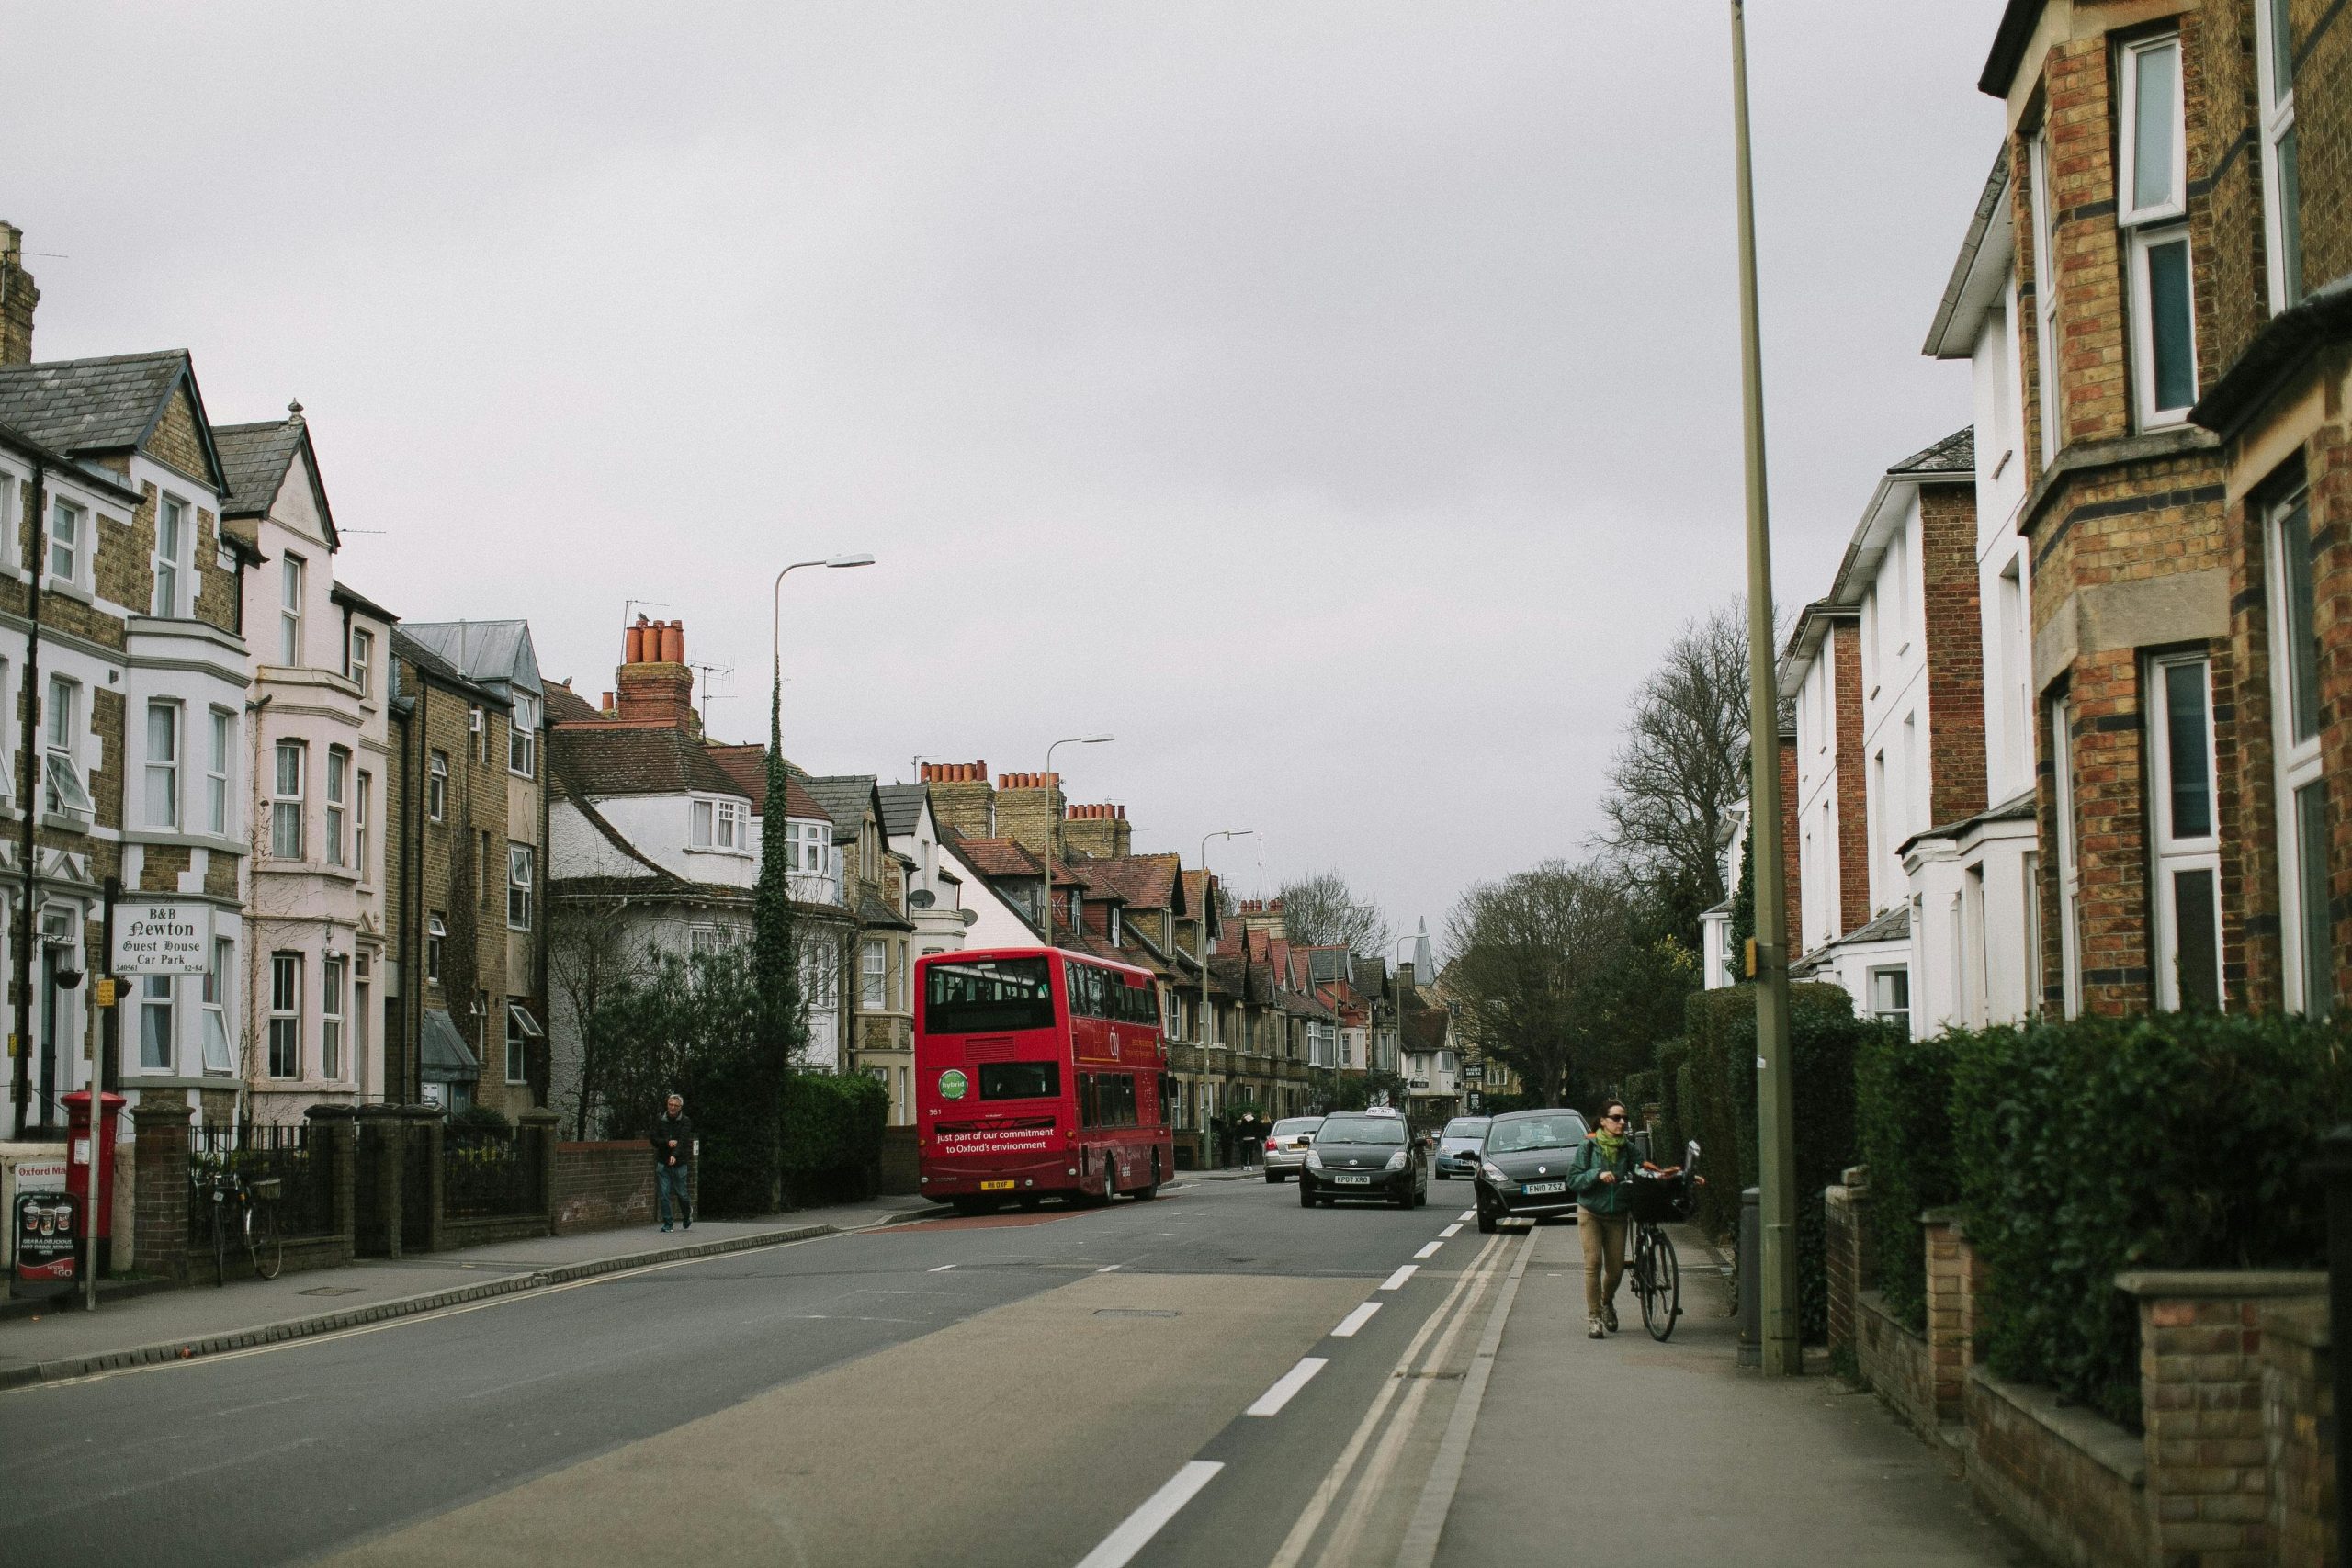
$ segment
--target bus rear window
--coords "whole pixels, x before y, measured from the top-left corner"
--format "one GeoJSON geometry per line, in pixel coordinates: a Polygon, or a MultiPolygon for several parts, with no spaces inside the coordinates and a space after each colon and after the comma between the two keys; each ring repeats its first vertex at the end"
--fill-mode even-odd
{"type": "Polygon", "coordinates": [[[1053,1061],[982,1063],[977,1068],[978,1096],[982,1100],[1054,1098],[1060,1094],[1058,1063],[1053,1061]]]}
{"type": "Polygon", "coordinates": [[[1046,958],[1026,958],[933,964],[927,972],[925,1028],[931,1033],[954,1034],[1048,1028],[1055,1022],[1046,958]]]}

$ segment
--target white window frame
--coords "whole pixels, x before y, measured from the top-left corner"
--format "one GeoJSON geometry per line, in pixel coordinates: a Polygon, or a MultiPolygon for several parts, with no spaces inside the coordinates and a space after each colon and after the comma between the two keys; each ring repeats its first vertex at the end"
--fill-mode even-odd
{"type": "Polygon", "coordinates": [[[2041,465],[2046,468],[2063,444],[2063,391],[2060,379],[2059,274],[2049,129],[2045,127],[2031,139],[2030,152],[2034,251],[2035,319],[2041,465]]]}
{"type": "Polygon", "coordinates": [[[1909,969],[1907,964],[1872,967],[1868,971],[1866,984],[1871,1016],[1882,1021],[1900,1021],[1907,1037],[1910,1032],[1912,1004],[1909,969]],[[1901,1007],[1894,1006],[1891,997],[1883,998],[1882,990],[1891,990],[1890,982],[1899,982],[1902,989],[1901,1007]]]}
{"type": "Polygon", "coordinates": [[[302,956],[299,953],[275,952],[270,955],[269,1002],[265,1067],[266,1077],[274,1080],[298,1079],[302,1076],[301,1027],[302,956]],[[281,1064],[290,1066],[290,1070],[280,1071],[281,1064]]]}
{"type": "Polygon", "coordinates": [[[47,574],[50,586],[62,586],[78,592],[85,588],[90,514],[87,509],[61,496],[52,499],[47,539],[47,574]],[[62,552],[67,570],[61,573],[56,569],[62,552]]]}
{"type": "Polygon", "coordinates": [[[329,746],[325,783],[324,850],[326,864],[340,867],[346,866],[345,829],[353,760],[349,750],[339,746],[329,746]]]}
{"type": "Polygon", "coordinates": [[[2220,893],[2220,799],[2211,660],[2204,651],[2149,656],[2143,668],[2143,710],[2150,773],[2147,788],[2154,942],[2156,1007],[2169,1011],[2182,1008],[2178,965],[2179,917],[2176,879],[2181,873],[2206,873],[2212,891],[2213,992],[2220,1005],[2226,1008],[2220,893]],[[2193,668],[2201,684],[2207,821],[2205,832],[2182,832],[2174,822],[2174,760],[2168,698],[2171,671],[2193,668]]]}
{"type": "Polygon", "coordinates": [[[689,848],[701,851],[716,847],[716,800],[705,797],[690,797],[689,848]]]}
{"type": "Polygon", "coordinates": [[[357,772],[353,807],[355,868],[363,886],[372,882],[368,852],[369,842],[373,774],[365,769],[357,772]]]}
{"type": "Polygon", "coordinates": [[[299,862],[305,858],[305,792],[307,782],[307,743],[298,739],[282,738],[274,743],[272,755],[269,853],[272,859],[299,862]]]}
{"type": "Polygon", "coordinates": [[[870,939],[861,945],[859,1007],[863,1012],[880,1012],[887,1008],[888,993],[888,950],[880,939],[870,939]]]}
{"type": "Polygon", "coordinates": [[[234,949],[230,938],[216,938],[212,944],[211,964],[202,977],[201,1004],[203,1035],[200,1064],[207,1073],[234,1072],[227,1005],[231,976],[234,974],[234,949]]]}
{"type": "Polygon", "coordinates": [[[428,818],[437,824],[446,820],[449,775],[447,753],[435,750],[429,753],[426,790],[428,818]]]}
{"type": "Polygon", "coordinates": [[[341,1082],[346,1076],[344,1045],[346,1019],[345,1007],[348,991],[348,958],[330,953],[322,957],[320,1077],[328,1082],[341,1082]]]}
{"type": "Polygon", "coordinates": [[[175,1058],[174,976],[167,975],[147,975],[140,977],[139,1039],[140,1066],[142,1071],[168,1073],[175,1069],[175,1058]]]}
{"type": "Polygon", "coordinates": [[[147,702],[144,737],[144,814],[148,828],[175,831],[181,826],[180,762],[185,739],[184,709],[178,701],[157,698],[147,702]]]}
{"type": "Polygon", "coordinates": [[[2195,400],[2198,370],[2193,252],[2188,252],[2184,51],[2178,34],[2165,34],[2120,45],[2116,56],[2120,99],[2117,195],[2118,226],[2126,232],[2132,368],[2137,422],[2143,429],[2182,423],[2195,400]],[[2158,401],[2151,259],[2154,250],[2177,242],[2184,247],[2188,321],[2189,400],[2165,405],[2158,401]],[[2155,54],[2170,54],[2172,64],[2169,152],[2163,197],[2144,204],[2137,200],[2141,152],[2138,130],[2140,62],[2155,54]]]}
{"type": "MultiPolygon", "coordinates": [[[[2307,886],[2308,856],[2301,805],[2304,790],[2321,790],[2320,863],[2328,865],[2322,759],[2323,723],[2314,723],[2308,734],[2298,734],[2302,719],[2293,642],[2300,633],[2290,621],[2290,608],[2300,595],[2290,573],[2289,550],[2301,547],[2304,565],[2301,588],[2315,596],[2310,537],[2308,490],[2299,485],[2294,492],[2267,508],[2265,524],[2269,585],[2273,743],[2279,856],[2284,993],[2287,1010],[2321,1016],[2332,1010],[2334,956],[2329,910],[2331,888],[2324,884],[2315,890],[2307,886]],[[2313,913],[2323,932],[2330,932],[2317,966],[2311,958],[2313,913]],[[2301,546],[2289,538],[2290,522],[2300,513],[2301,546]]],[[[2310,636],[2311,705],[2318,717],[2322,660],[2314,632],[2307,626],[2299,635],[2310,636]]]]}
{"type": "Polygon", "coordinates": [[[528,931],[531,928],[535,865],[533,846],[509,841],[507,888],[507,927],[510,931],[528,931]]]}
{"type": "Polygon", "coordinates": [[[529,778],[536,777],[536,749],[542,711],[540,699],[526,693],[515,692],[510,722],[508,771],[516,776],[529,778]]]}
{"type": "Polygon", "coordinates": [[[364,700],[372,697],[372,673],[375,637],[371,629],[354,627],[347,661],[347,673],[364,700]]]}
{"type": "Polygon", "coordinates": [[[2262,188],[2267,258],[2267,291],[2274,315],[2300,302],[2305,293],[2301,273],[2299,147],[2295,129],[2294,85],[2291,76],[2291,29],[2286,26],[2287,0],[2254,0],[2256,43],[2258,130],[2262,151],[2262,188]],[[2294,186],[2294,199],[2289,200],[2290,186],[2294,186]]]}
{"type": "Polygon", "coordinates": [[[6,466],[0,466],[0,566],[14,570],[21,566],[22,545],[20,541],[24,499],[29,480],[6,466]]]}
{"type": "Polygon", "coordinates": [[[741,852],[748,848],[748,835],[742,802],[722,799],[715,802],[714,819],[714,846],[719,849],[741,852]]]}
{"type": "Polygon", "coordinates": [[[237,716],[230,710],[217,707],[209,710],[208,740],[209,750],[207,773],[207,828],[214,836],[228,837],[232,828],[230,810],[232,757],[234,752],[237,716]]]}
{"type": "Polygon", "coordinates": [[[288,551],[281,558],[281,598],[278,649],[281,666],[299,667],[301,662],[303,628],[304,595],[306,590],[307,564],[303,557],[288,551]]]}
{"type": "Polygon", "coordinates": [[[507,1009],[503,1080],[510,1085],[524,1085],[528,1083],[527,1053],[528,1034],[524,1028],[519,1008],[510,1005],[507,1009]]]}
{"type": "Polygon", "coordinates": [[[44,703],[43,725],[44,758],[43,813],[85,823],[96,815],[79,761],[83,732],[82,685],[66,675],[51,673],[44,703]]]}
{"type": "Polygon", "coordinates": [[[447,933],[446,920],[441,911],[428,911],[425,957],[426,977],[429,984],[437,985],[442,983],[444,947],[447,933]]]}
{"type": "Polygon", "coordinates": [[[2051,703],[2050,713],[2057,858],[2056,873],[2060,919],[2062,999],[2064,1016],[2070,1019],[2079,1016],[2082,1008],[2081,891],[2074,805],[2073,756],[2070,705],[2062,697],[2051,703]]]}
{"type": "Polygon", "coordinates": [[[151,615],[160,618],[178,618],[183,615],[181,587],[188,572],[187,559],[193,530],[188,526],[194,511],[185,499],[165,491],[158,497],[154,550],[152,559],[153,580],[151,615]]]}

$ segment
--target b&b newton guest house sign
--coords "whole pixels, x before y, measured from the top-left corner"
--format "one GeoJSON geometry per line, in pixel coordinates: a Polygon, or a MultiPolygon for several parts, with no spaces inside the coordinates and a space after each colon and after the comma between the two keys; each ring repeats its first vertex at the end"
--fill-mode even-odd
{"type": "Polygon", "coordinates": [[[211,949],[213,906],[204,901],[132,897],[119,899],[115,908],[111,972],[133,975],[199,975],[207,972],[211,949]]]}

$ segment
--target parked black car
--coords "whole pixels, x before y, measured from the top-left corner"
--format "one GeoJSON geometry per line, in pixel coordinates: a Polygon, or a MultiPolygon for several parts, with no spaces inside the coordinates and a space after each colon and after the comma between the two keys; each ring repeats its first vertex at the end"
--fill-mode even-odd
{"type": "Polygon", "coordinates": [[[1492,1234],[1502,1218],[1574,1215],[1577,1202],[1566,1179],[1570,1164],[1589,1133],[1580,1113],[1573,1109],[1555,1108],[1503,1113],[1494,1117],[1487,1127],[1475,1179],[1477,1224],[1482,1234],[1492,1234]]]}
{"type": "Polygon", "coordinates": [[[1299,1175],[1301,1207],[1333,1206],[1340,1199],[1385,1201],[1401,1208],[1426,1203],[1430,1171],[1425,1141],[1412,1135],[1404,1116],[1391,1109],[1328,1115],[1317,1131],[1299,1175]]]}

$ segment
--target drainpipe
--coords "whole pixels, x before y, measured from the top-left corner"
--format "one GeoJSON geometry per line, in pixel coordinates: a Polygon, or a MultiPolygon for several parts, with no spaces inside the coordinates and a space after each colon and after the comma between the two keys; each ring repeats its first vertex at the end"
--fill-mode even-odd
{"type": "Polygon", "coordinates": [[[37,893],[35,828],[39,801],[37,705],[39,694],[43,567],[46,548],[46,467],[36,458],[33,482],[32,551],[29,574],[29,621],[19,741],[21,768],[19,855],[23,885],[18,940],[14,956],[16,999],[11,1095],[15,1137],[21,1141],[26,1135],[30,1098],[29,1063],[32,1047],[32,966],[37,893]]]}

